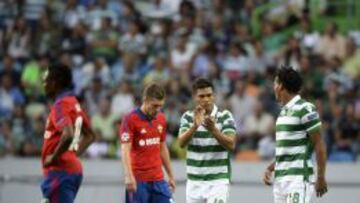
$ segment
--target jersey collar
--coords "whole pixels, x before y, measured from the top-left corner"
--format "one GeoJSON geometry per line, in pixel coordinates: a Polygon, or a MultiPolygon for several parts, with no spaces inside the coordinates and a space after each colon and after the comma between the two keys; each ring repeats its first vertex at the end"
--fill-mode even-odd
{"type": "Polygon", "coordinates": [[[147,115],[142,111],[140,107],[136,109],[137,116],[138,114],[139,116],[142,120],[145,120],[150,121],[154,120],[157,116],[156,114],[154,117],[151,117],[147,115]]]}
{"type": "Polygon", "coordinates": [[[300,95],[297,95],[293,97],[284,107],[288,109],[290,108],[297,102],[301,99],[300,95]]]}
{"type": "Polygon", "coordinates": [[[67,96],[74,96],[74,95],[73,91],[69,90],[66,90],[57,95],[55,99],[55,103],[59,102],[60,100],[67,96]]]}

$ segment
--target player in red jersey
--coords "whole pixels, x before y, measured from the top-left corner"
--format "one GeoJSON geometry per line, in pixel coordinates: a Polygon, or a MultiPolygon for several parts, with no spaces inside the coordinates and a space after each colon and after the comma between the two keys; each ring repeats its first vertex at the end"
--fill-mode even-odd
{"type": "Polygon", "coordinates": [[[44,137],[44,143],[42,149],[42,160],[44,179],[41,186],[44,199],[43,202],[58,203],[72,203],[74,200],[82,180],[82,167],[80,161],[77,156],[83,153],[88,146],[94,141],[95,135],[91,129],[88,118],[81,108],[77,100],[71,91],[72,85],[72,78],[71,71],[68,67],[61,65],[55,65],[48,68],[44,76],[44,88],[47,97],[53,100],[53,105],[51,106],[50,113],[48,117],[44,137]]]}
{"type": "Polygon", "coordinates": [[[166,137],[166,120],[164,114],[160,111],[164,104],[165,100],[165,92],[162,87],[156,84],[151,84],[145,88],[143,95],[143,102],[140,108],[134,110],[124,117],[119,133],[122,145],[121,150],[123,167],[124,167],[126,190],[126,203],[168,203],[172,202],[171,190],[174,191],[176,187],[173,172],[171,167],[168,149],[165,141],[166,137]],[[163,165],[169,178],[168,182],[164,181],[162,167],[163,165]]]}

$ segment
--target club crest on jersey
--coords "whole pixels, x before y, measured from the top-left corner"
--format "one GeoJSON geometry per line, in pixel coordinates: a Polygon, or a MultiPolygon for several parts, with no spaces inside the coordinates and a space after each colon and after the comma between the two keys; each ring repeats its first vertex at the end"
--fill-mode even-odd
{"type": "Polygon", "coordinates": [[[125,142],[129,141],[130,138],[129,133],[125,132],[121,134],[121,139],[124,143],[125,142]]]}
{"type": "Polygon", "coordinates": [[[159,125],[158,124],[157,130],[158,128],[159,133],[162,133],[163,131],[163,126],[159,125]]]}
{"type": "Polygon", "coordinates": [[[147,132],[145,128],[142,128],[140,132],[142,134],[146,134],[147,132]]]}

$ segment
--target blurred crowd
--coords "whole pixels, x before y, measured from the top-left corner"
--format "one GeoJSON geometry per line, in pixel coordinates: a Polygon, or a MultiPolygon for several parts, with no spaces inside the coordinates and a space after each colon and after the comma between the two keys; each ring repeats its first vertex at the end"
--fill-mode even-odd
{"type": "MultiPolygon", "coordinates": [[[[323,30],[318,30],[314,27],[306,1],[280,0],[160,0],[138,1],[112,0],[1,0],[0,5],[0,156],[38,156],[41,150],[46,117],[49,109],[42,85],[42,74],[50,63],[63,63],[72,68],[75,92],[91,119],[92,125],[98,136],[96,143],[89,148],[87,156],[91,158],[115,158],[119,156],[119,147],[117,131],[123,115],[140,104],[142,87],[147,83],[154,82],[163,84],[167,92],[167,101],[164,109],[168,122],[168,141],[173,158],[184,158],[184,150],[179,147],[176,141],[180,118],[183,112],[192,107],[191,96],[191,83],[195,77],[204,76],[212,80],[216,88],[216,102],[219,107],[230,109],[235,118],[237,130],[237,143],[234,160],[253,160],[270,159],[274,156],[275,144],[274,124],[280,108],[275,99],[272,88],[274,73],[280,65],[289,65],[301,72],[304,80],[302,96],[315,103],[323,121],[323,136],[326,142],[329,161],[352,161],[359,159],[360,151],[360,79],[360,37],[357,29],[340,32],[336,23],[328,22],[323,30]],[[253,16],[257,9],[270,3],[274,5],[260,16],[258,30],[254,25],[253,16]],[[289,33],[287,28],[296,24],[299,28],[289,33]]],[[[316,7],[320,15],[330,15],[324,2],[316,7]]]]}

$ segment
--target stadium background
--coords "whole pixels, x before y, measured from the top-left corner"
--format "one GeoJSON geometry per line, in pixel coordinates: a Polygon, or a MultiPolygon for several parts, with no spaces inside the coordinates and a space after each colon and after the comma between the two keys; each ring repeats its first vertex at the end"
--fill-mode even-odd
{"type": "MultiPolygon", "coordinates": [[[[356,179],[360,149],[359,121],[360,117],[360,92],[359,88],[360,68],[360,2],[355,0],[194,0],[188,1],[172,0],[131,1],[103,0],[1,0],[0,5],[0,154],[1,158],[0,201],[10,200],[18,194],[17,185],[28,195],[35,193],[33,197],[40,197],[40,190],[29,189],[39,183],[40,167],[35,167],[39,156],[48,108],[41,85],[41,75],[49,63],[63,63],[72,67],[76,94],[91,117],[93,126],[99,136],[96,143],[89,149],[84,159],[101,172],[93,173],[101,178],[103,164],[108,162],[119,164],[118,183],[102,181],[99,187],[112,185],[120,194],[121,180],[119,146],[116,135],[117,127],[125,113],[139,104],[141,90],[144,84],[155,81],[166,86],[168,98],[164,110],[168,119],[168,143],[174,160],[184,158],[184,151],[177,146],[176,139],[180,117],[184,110],[191,107],[190,83],[195,77],[206,76],[214,82],[217,93],[217,102],[220,107],[230,109],[235,116],[238,134],[236,150],[232,158],[239,171],[234,170],[236,180],[234,187],[252,186],[251,182],[241,182],[241,166],[257,168],[272,158],[274,153],[274,121],[279,110],[272,91],[273,74],[280,65],[290,65],[301,72],[304,78],[303,96],[316,104],[323,122],[323,136],[327,145],[330,168],[334,167],[333,171],[341,171],[343,167],[347,167],[344,177],[335,187],[345,187],[348,193],[338,193],[344,202],[353,202],[350,196],[360,195],[353,191],[360,188],[360,181],[356,179]],[[29,167],[33,171],[26,176],[21,173],[29,167]],[[4,165],[15,164],[14,168],[9,168],[4,165]],[[15,190],[7,190],[14,185],[15,190]]],[[[176,161],[180,187],[184,187],[184,171],[180,169],[184,162],[176,161]]],[[[253,175],[255,181],[253,194],[259,195],[266,190],[253,175]]],[[[233,191],[233,199],[241,201],[241,196],[235,199],[237,192],[233,191]]],[[[254,202],[251,198],[244,202],[254,202]]]]}

